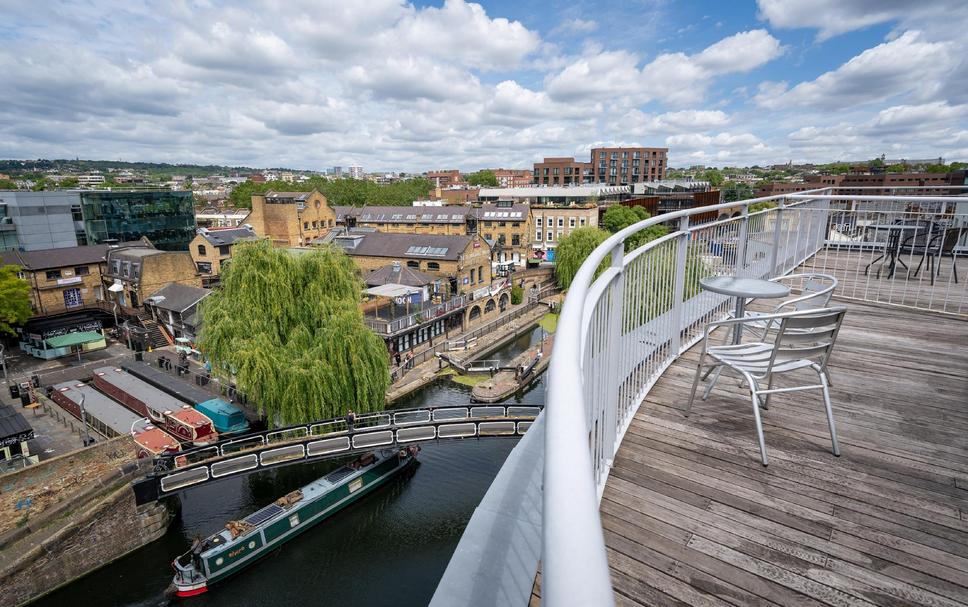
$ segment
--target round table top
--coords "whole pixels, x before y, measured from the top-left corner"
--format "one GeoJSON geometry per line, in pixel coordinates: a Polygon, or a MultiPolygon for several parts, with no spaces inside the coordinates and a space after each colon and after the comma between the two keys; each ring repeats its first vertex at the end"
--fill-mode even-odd
{"type": "Polygon", "coordinates": [[[746,298],[782,298],[788,296],[790,292],[789,287],[780,283],[756,278],[743,278],[732,276],[711,276],[700,279],[700,283],[703,289],[720,294],[746,298]]]}

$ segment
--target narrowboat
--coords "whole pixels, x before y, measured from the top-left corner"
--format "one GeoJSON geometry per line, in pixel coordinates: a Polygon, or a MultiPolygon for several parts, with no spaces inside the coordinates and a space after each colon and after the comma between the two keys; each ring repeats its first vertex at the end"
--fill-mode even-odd
{"type": "Polygon", "coordinates": [[[362,497],[414,463],[419,447],[411,446],[403,449],[386,449],[366,454],[238,521],[230,521],[224,529],[202,540],[196,540],[188,552],[176,558],[172,564],[175,571],[172,590],[177,597],[188,597],[204,593],[212,585],[238,572],[299,534],[362,497]]]}
{"type": "Polygon", "coordinates": [[[214,397],[206,391],[155,368],[145,362],[122,363],[122,369],[154,387],[191,406],[212,420],[215,428],[220,435],[239,434],[249,431],[250,426],[243,411],[222,399],[214,397]]]}
{"type": "Polygon", "coordinates": [[[184,403],[150,385],[119,368],[109,367],[95,368],[92,383],[96,388],[140,415],[144,416],[180,441],[197,446],[205,446],[218,441],[218,436],[211,419],[184,403]]]}
{"type": "Polygon", "coordinates": [[[138,415],[89,386],[80,382],[71,381],[59,383],[51,387],[49,397],[63,409],[78,419],[83,421],[96,431],[106,437],[111,438],[130,433],[136,444],[136,451],[139,458],[155,457],[160,455],[181,452],[181,447],[177,440],[162,430],[149,423],[147,419],[138,415]]]}

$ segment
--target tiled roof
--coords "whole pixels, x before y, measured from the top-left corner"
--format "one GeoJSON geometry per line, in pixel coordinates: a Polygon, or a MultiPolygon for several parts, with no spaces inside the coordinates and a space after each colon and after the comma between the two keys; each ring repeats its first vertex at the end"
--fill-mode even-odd
{"type": "Polygon", "coordinates": [[[503,206],[491,204],[485,204],[476,210],[477,219],[485,221],[526,221],[530,211],[530,206],[526,204],[516,204],[509,206],[503,206]]]}
{"type": "MultiPolygon", "coordinates": [[[[0,260],[4,265],[14,264],[28,270],[40,270],[98,263],[105,261],[107,251],[116,248],[111,245],[101,244],[30,251],[8,251],[0,252],[0,260]]],[[[121,243],[121,246],[129,246],[146,248],[151,251],[156,250],[139,241],[121,243]]]]}
{"type": "Polygon", "coordinates": [[[164,299],[154,304],[158,308],[175,312],[183,312],[212,292],[210,289],[199,288],[176,283],[172,283],[153,293],[148,299],[164,297],[164,299]]]}
{"type": "Polygon", "coordinates": [[[455,236],[412,234],[393,234],[375,232],[366,234],[353,233],[337,237],[334,242],[344,248],[349,255],[384,257],[403,259],[457,260],[474,238],[470,236],[455,236]]]}
{"type": "Polygon", "coordinates": [[[389,206],[335,207],[338,222],[344,222],[347,215],[356,216],[358,223],[413,223],[436,224],[464,224],[469,215],[474,216],[474,207],[457,205],[435,207],[389,206]]]}
{"type": "Polygon", "coordinates": [[[224,245],[229,245],[239,241],[255,240],[260,238],[252,228],[241,226],[236,228],[216,229],[200,229],[198,233],[211,244],[215,246],[224,245]]]}
{"type": "Polygon", "coordinates": [[[389,264],[371,272],[364,277],[365,284],[370,287],[388,284],[399,284],[408,286],[421,287],[432,283],[437,279],[433,276],[407,267],[399,264],[389,264]]]}

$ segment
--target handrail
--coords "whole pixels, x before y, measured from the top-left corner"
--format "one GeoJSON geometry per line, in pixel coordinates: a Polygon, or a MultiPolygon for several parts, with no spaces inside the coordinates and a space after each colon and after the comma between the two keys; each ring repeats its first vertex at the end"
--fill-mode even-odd
{"type": "MultiPolygon", "coordinates": [[[[688,288],[709,268],[703,256],[718,255],[715,263],[725,270],[771,278],[791,271],[831,244],[831,202],[858,200],[870,202],[966,202],[963,196],[865,196],[836,194],[836,187],[822,187],[812,190],[682,210],[642,220],[610,236],[591,253],[575,275],[563,305],[556,332],[555,351],[549,369],[548,399],[545,414],[542,534],[542,601],[547,605],[613,605],[613,599],[603,534],[599,518],[599,500],[614,455],[638,405],[658,375],[696,340],[695,329],[725,310],[726,298],[688,288]],[[678,229],[627,254],[623,249],[627,238],[656,224],[678,222],[678,229]],[[705,223],[689,224],[692,216],[741,207],[742,216],[705,223]],[[629,347],[661,353],[649,361],[635,358],[629,347]],[[777,207],[749,213],[750,204],[777,201],[777,207]],[[646,375],[637,385],[629,386],[628,373],[646,375]],[[646,361],[655,366],[646,373],[638,370],[646,361]],[[609,268],[596,278],[597,269],[605,261],[609,268]],[[690,267],[689,260],[699,257],[698,267],[690,267]]],[[[922,191],[960,186],[925,186],[922,191]]]]}

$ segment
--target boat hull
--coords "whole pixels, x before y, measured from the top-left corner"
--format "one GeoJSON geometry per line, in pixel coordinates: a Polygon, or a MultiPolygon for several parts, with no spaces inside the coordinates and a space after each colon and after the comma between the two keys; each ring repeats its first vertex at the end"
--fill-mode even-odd
{"type": "Polygon", "coordinates": [[[206,552],[201,555],[198,562],[202,567],[201,576],[192,580],[193,584],[180,584],[176,576],[176,596],[191,596],[205,592],[208,588],[245,569],[259,559],[348,506],[358,501],[416,463],[411,454],[402,460],[395,456],[386,459],[353,479],[318,498],[287,510],[284,517],[280,518],[252,533],[244,536],[244,540],[212,554],[206,552]],[[352,489],[361,480],[359,488],[352,489]]]}

